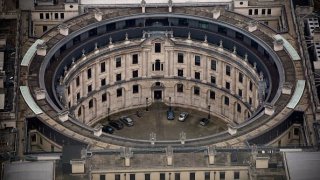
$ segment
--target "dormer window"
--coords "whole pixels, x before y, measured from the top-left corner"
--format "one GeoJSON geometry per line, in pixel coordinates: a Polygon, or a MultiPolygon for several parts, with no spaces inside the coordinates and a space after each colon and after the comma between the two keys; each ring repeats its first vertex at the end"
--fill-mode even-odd
{"type": "Polygon", "coordinates": [[[161,53],[161,43],[155,43],[155,53],[161,53]]]}

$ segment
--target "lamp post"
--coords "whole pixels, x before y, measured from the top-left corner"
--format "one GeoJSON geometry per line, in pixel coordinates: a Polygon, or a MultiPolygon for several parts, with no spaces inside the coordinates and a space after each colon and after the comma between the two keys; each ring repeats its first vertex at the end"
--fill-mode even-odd
{"type": "Polygon", "coordinates": [[[208,112],[209,110],[208,116],[209,121],[210,119],[210,110],[211,106],[209,104],[208,107],[208,112]]]}
{"type": "Polygon", "coordinates": [[[110,110],[109,106],[107,110],[108,112],[108,121],[110,121],[110,110]]]}
{"type": "Polygon", "coordinates": [[[146,111],[150,110],[148,108],[148,97],[146,97],[146,111]]]}

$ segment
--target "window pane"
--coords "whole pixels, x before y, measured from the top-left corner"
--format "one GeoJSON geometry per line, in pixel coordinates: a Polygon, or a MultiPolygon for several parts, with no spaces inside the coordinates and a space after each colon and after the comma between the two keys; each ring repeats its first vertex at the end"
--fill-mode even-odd
{"type": "Polygon", "coordinates": [[[161,53],[161,43],[155,43],[155,53],[161,53]]]}
{"type": "Polygon", "coordinates": [[[183,53],[178,53],[178,63],[184,63],[184,58],[183,53]]]}
{"type": "Polygon", "coordinates": [[[211,70],[216,70],[216,60],[211,60],[211,70]]]}
{"type": "Polygon", "coordinates": [[[195,65],[200,66],[200,60],[201,62],[200,56],[197,56],[196,54],[195,59],[195,65]]]}

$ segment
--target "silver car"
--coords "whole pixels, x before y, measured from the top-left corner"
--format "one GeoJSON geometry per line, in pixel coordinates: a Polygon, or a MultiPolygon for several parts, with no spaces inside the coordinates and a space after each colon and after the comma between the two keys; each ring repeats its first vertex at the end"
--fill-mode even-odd
{"type": "Polygon", "coordinates": [[[181,121],[186,121],[184,120],[188,117],[188,113],[187,112],[183,112],[181,113],[180,114],[178,120],[181,121]]]}
{"type": "Polygon", "coordinates": [[[134,125],[133,122],[134,121],[130,118],[125,116],[121,117],[120,116],[120,121],[125,124],[125,125],[129,127],[134,125]]]}

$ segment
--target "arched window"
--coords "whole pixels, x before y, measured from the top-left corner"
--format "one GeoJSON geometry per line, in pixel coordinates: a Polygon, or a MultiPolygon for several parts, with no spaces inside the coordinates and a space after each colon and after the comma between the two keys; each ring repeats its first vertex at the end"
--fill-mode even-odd
{"type": "Polygon", "coordinates": [[[160,71],[161,67],[161,65],[160,60],[156,60],[155,63],[155,69],[156,71],[160,71]]]}
{"type": "Polygon", "coordinates": [[[92,108],[93,106],[93,100],[92,98],[89,102],[89,108],[92,108]]]}

